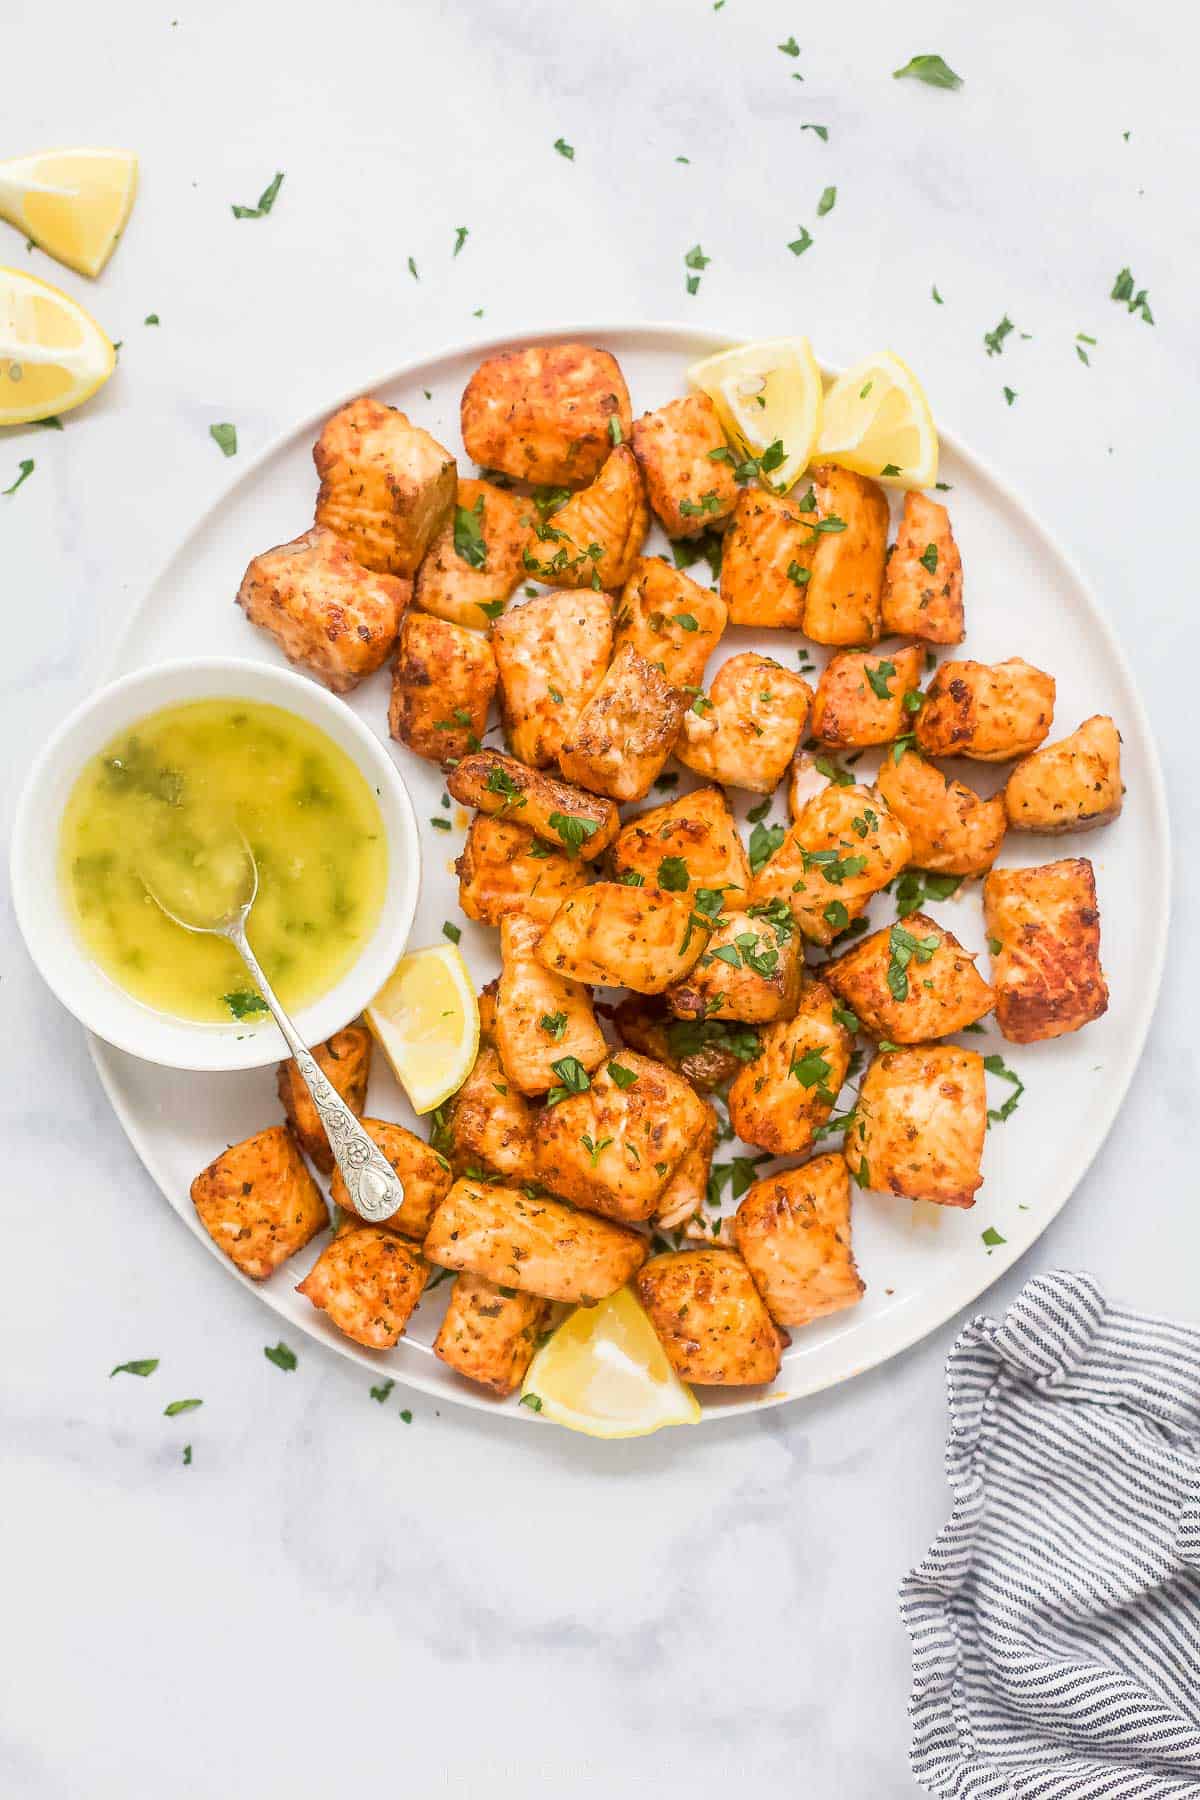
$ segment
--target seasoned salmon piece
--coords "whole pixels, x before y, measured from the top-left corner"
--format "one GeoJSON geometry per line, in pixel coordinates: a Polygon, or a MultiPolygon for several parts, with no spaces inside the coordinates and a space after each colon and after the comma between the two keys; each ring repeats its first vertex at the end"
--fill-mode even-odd
{"type": "Polygon", "coordinates": [[[888,560],[882,600],[883,633],[912,637],[936,644],[958,644],[965,637],[961,556],[953,536],[946,508],[913,489],[906,494],[897,538],[888,560]]]}
{"type": "Polygon", "coordinates": [[[788,907],[778,902],[765,914],[737,910],[723,913],[702,954],[687,976],[667,990],[667,1002],[672,1012],[681,1018],[768,1023],[792,1017],[799,1002],[804,975],[803,942],[788,907]]]}
{"type": "Polygon", "coordinates": [[[339,410],[326,423],[312,451],[320,483],[315,522],[335,532],[364,567],[384,574],[413,577],[427,549],[452,513],[458,491],[455,458],[425,430],[412,424],[404,413],[364,395],[339,410]]]}
{"type": "Polygon", "coordinates": [[[561,849],[553,850],[525,826],[480,812],[473,817],[464,848],[455,865],[459,880],[459,905],[468,918],[496,927],[509,913],[522,913],[547,922],[567,895],[588,882],[586,866],[561,849]]]}
{"type": "Polygon", "coordinates": [[[391,651],[411,594],[411,582],[363,568],[335,533],[318,525],[297,539],[264,552],[249,562],[236,599],[252,623],[271,633],[289,660],[307,668],[335,693],[346,693],[383,665],[391,651]]]}
{"type": "Polygon", "coordinates": [[[454,509],[428,547],[414,580],[414,602],[423,610],[461,626],[485,631],[515,590],[523,575],[523,552],[527,536],[525,517],[527,502],[483,480],[458,479],[454,509]]]}
{"type": "Polygon", "coordinates": [[[501,923],[501,973],[497,998],[495,1041],[508,1081],[522,1094],[541,1094],[559,1084],[562,1075],[555,1065],[565,1061],[577,1062],[589,1074],[604,1059],[608,1047],[594,1016],[590,994],[579,982],[552,972],[536,954],[543,927],[540,922],[522,914],[507,915],[501,923]]]}
{"type": "Polygon", "coordinates": [[[852,1036],[838,1017],[839,1007],[825,983],[814,980],[803,995],[794,1017],[763,1028],[760,1055],[741,1069],[728,1089],[729,1117],[739,1138],[775,1155],[804,1153],[813,1145],[815,1131],[830,1118],[849,1066],[852,1036]]]}
{"type": "Polygon", "coordinates": [[[816,543],[810,554],[811,577],[804,588],[803,634],[819,644],[843,646],[873,644],[879,637],[889,511],[885,492],[873,481],[830,463],[813,469],[811,490],[796,503],[816,499],[816,543]]]}
{"type": "MultiPolygon", "coordinates": [[[[363,1126],[399,1177],[404,1188],[404,1198],[400,1208],[381,1224],[382,1228],[416,1240],[423,1238],[434,1208],[449,1190],[451,1175],[445,1160],[417,1135],[396,1123],[369,1117],[362,1119],[363,1126]]],[[[330,1200],[344,1212],[355,1213],[348,1190],[339,1170],[335,1170],[330,1191],[330,1200]]]]}
{"type": "Polygon", "coordinates": [[[685,709],[684,696],[627,643],[617,653],[603,679],[574,721],[558,754],[563,776],[583,787],[621,802],[644,799],[670,756],[685,709]]]}
{"type": "Polygon", "coordinates": [[[852,1251],[850,1181],[843,1154],[836,1152],[815,1157],[801,1167],[781,1170],[751,1185],[742,1199],[733,1222],[734,1241],[774,1321],[781,1326],[800,1326],[857,1304],[865,1290],[852,1251]]]}
{"type": "Polygon", "coordinates": [[[613,1010],[613,1023],[624,1044],[682,1073],[698,1092],[709,1093],[725,1086],[744,1064],[759,1053],[759,1035],[751,1026],[728,1026],[715,1019],[697,1023],[673,1019],[660,999],[630,995],[613,1010]]]}
{"type": "Polygon", "coordinates": [[[1124,791],[1120,771],[1120,736],[1111,717],[1095,714],[1067,738],[1043,746],[1017,765],[1007,780],[1003,798],[1008,821],[1014,829],[1051,834],[1093,829],[1116,818],[1121,811],[1124,791]]]}
{"type": "Polygon", "coordinates": [[[670,538],[686,538],[700,535],[707,529],[721,527],[737,505],[738,489],[733,472],[733,456],[729,450],[712,401],[705,393],[695,393],[672,401],[638,419],[632,427],[632,446],[639,464],[653,510],[670,538]]]}
{"type": "Polygon", "coordinates": [[[864,910],[872,895],[882,889],[910,861],[908,833],[873,788],[832,784],[802,807],[783,842],[752,880],[750,894],[752,906],[781,900],[790,906],[802,933],[810,941],[825,946],[864,910]]]}
{"type": "Polygon", "coordinates": [[[493,628],[492,642],[499,673],[501,710],[506,737],[513,755],[534,768],[553,765],[581,710],[599,686],[611,659],[613,644],[612,608],[608,595],[588,589],[573,593],[545,592],[511,609],[493,628]]]}
{"type": "Polygon", "coordinates": [[[1053,722],[1056,687],[1054,678],[1017,657],[991,666],[967,660],[942,663],[936,670],[915,723],[916,746],[929,756],[960,756],[987,762],[1011,760],[1035,749],[1046,737],[1053,722]]]}
{"type": "Polygon", "coordinates": [[[1005,1038],[1018,1043],[1039,1041],[1073,1032],[1107,1011],[1108,991],[1100,960],[1100,921],[1092,862],[1080,857],[1027,868],[993,870],[984,882],[984,913],[990,948],[997,1021],[1005,1038]]]}
{"type": "Polygon", "coordinates": [[[541,840],[586,862],[595,858],[614,841],[620,828],[619,810],[611,800],[594,795],[553,776],[531,769],[516,759],[495,751],[485,750],[466,755],[447,776],[447,789],[455,799],[480,811],[527,827],[541,840]]]}
{"type": "Polygon", "coordinates": [[[625,1050],[600,1067],[587,1087],[543,1108],[535,1125],[539,1179],[551,1191],[579,1205],[629,1223],[645,1220],[654,1213],[675,1169],[708,1127],[708,1106],[682,1077],[648,1059],[625,1050]]]}
{"type": "Polygon", "coordinates": [[[921,912],[916,912],[865,938],[822,968],[822,976],[868,1034],[898,1044],[926,1043],[961,1031],[991,1011],[996,997],[975,967],[975,960],[949,931],[921,912]]]}
{"type": "Polygon", "coordinates": [[[263,1281],[329,1224],[328,1209],[287,1126],[276,1125],[228,1148],[192,1181],[190,1192],[198,1217],[212,1239],[248,1278],[263,1281]]]}
{"type": "Polygon", "coordinates": [[[532,483],[554,487],[582,487],[594,480],[614,444],[628,438],[632,423],[629,395],[617,361],[609,352],[592,346],[570,343],[534,346],[489,357],[477,369],[464,390],[461,406],[461,431],[468,454],[477,464],[532,483]]]}
{"type": "Polygon", "coordinates": [[[749,887],[750,875],[746,852],[722,790],[714,785],[693,790],[674,800],[639,813],[624,825],[612,849],[613,868],[619,878],[632,873],[641,875],[644,883],[671,886],[683,891],[698,888],[721,889],[732,906],[749,887]]]}
{"type": "Polygon", "coordinates": [[[711,921],[707,915],[696,912],[690,896],[653,886],[629,886],[621,883],[599,881],[565,899],[542,934],[535,954],[546,969],[590,985],[624,987],[644,995],[661,992],[686,976],[708,943],[711,921]]]}
{"type": "Polygon", "coordinates": [[[987,1125],[984,1060],[977,1052],[939,1043],[877,1053],[862,1081],[852,1121],[846,1132],[843,1151],[848,1167],[861,1187],[950,1206],[970,1207],[983,1179],[980,1169],[987,1125]]]}
{"type": "Polygon", "coordinates": [[[700,585],[659,557],[640,557],[623,588],[617,604],[615,646],[618,651],[627,644],[651,664],[660,667],[666,681],[683,690],[698,688],[702,681],[705,667],[722,636],[727,622],[727,610],[719,594],[700,585]]]}
{"type": "Polygon", "coordinates": [[[714,677],[707,696],[699,695],[685,714],[675,748],[677,759],[695,772],[716,782],[765,794],[772,793],[788,767],[807,720],[813,696],[809,683],[768,657],[746,651],[727,659],[714,677]]]}
{"type": "Polygon", "coordinates": [[[428,1269],[415,1248],[383,1226],[358,1224],[355,1228],[337,1233],[297,1289],[344,1334],[365,1347],[379,1349],[392,1348],[404,1333],[428,1277],[428,1269]]]}
{"type": "Polygon", "coordinates": [[[614,449],[591,484],[574,495],[550,517],[538,520],[532,511],[526,516],[531,530],[523,552],[523,567],[530,577],[554,587],[616,590],[630,577],[649,528],[649,513],[634,453],[626,443],[614,449]]]}
{"type": "Polygon", "coordinates": [[[799,630],[803,624],[806,586],[811,577],[812,558],[821,538],[813,530],[817,517],[815,506],[803,511],[796,497],[773,494],[755,484],[741,491],[723,547],[720,589],[732,625],[799,630]]]}
{"type": "Polygon", "coordinates": [[[549,1197],[531,1198],[520,1189],[460,1178],[435,1213],[424,1247],[425,1258],[434,1265],[481,1275],[499,1286],[571,1304],[592,1304],[615,1291],[633,1276],[646,1257],[646,1239],[636,1232],[549,1197]]]}
{"type": "MultiPolygon", "coordinates": [[[[360,1117],[365,1105],[373,1041],[364,1023],[356,1022],[333,1034],[323,1043],[313,1047],[312,1054],[318,1065],[353,1113],[360,1117]]],[[[301,1076],[294,1060],[290,1058],[277,1065],[277,1091],[291,1127],[301,1147],[321,1173],[328,1175],[334,1170],[334,1158],[307,1085],[301,1076]]]]}
{"type": "Polygon", "coordinates": [[[481,1166],[520,1183],[535,1181],[534,1112],[528,1101],[509,1080],[496,1048],[484,1042],[472,1070],[450,1102],[448,1128],[452,1159],[457,1173],[481,1166]]]}
{"type": "Polygon", "coordinates": [[[705,1122],[671,1175],[659,1198],[653,1220],[659,1230],[675,1230],[697,1214],[706,1201],[713,1156],[718,1139],[719,1125],[717,1113],[711,1102],[704,1102],[705,1122]]]}
{"type": "Polygon", "coordinates": [[[1005,837],[1006,821],[1003,796],[984,799],[956,779],[952,779],[919,754],[906,749],[897,756],[894,752],[883,757],[876,778],[878,791],[910,835],[909,861],[914,867],[931,872],[963,876],[984,874],[993,864],[1005,837]]]}
{"type": "Polygon", "coordinates": [[[854,749],[889,743],[907,731],[912,712],[905,699],[918,703],[923,651],[914,645],[885,653],[849,651],[838,652],[829,661],[819,680],[812,712],[811,735],[830,749],[854,749]]]}
{"type": "Polygon", "coordinates": [[[497,681],[496,663],[489,642],[479,634],[430,614],[410,610],[401,627],[393,673],[389,717],[389,734],[418,755],[446,766],[479,749],[497,681]]]}
{"type": "Polygon", "coordinates": [[[525,1376],[549,1313],[549,1304],[539,1297],[494,1284],[485,1277],[463,1271],[454,1281],[447,1310],[434,1343],[435,1355],[460,1374],[502,1396],[516,1391],[525,1376]]]}
{"type": "Polygon", "coordinates": [[[678,1376],[697,1385],[745,1385],[771,1382],[776,1377],[787,1338],[774,1324],[741,1257],[729,1249],[708,1248],[668,1253],[650,1259],[637,1278],[638,1295],[678,1376]]]}

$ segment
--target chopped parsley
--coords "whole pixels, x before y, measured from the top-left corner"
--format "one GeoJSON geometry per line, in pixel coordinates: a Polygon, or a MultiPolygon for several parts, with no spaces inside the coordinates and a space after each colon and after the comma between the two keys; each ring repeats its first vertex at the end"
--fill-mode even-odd
{"type": "Polygon", "coordinates": [[[692,272],[686,277],[686,290],[691,295],[695,295],[699,289],[700,273],[711,263],[711,258],[704,254],[699,242],[685,253],[683,260],[686,268],[692,272]]]}
{"type": "Polygon", "coordinates": [[[833,1017],[846,1031],[855,1035],[860,1030],[860,1023],[858,1017],[853,1011],[835,1003],[833,1010],[833,1017]]]}
{"type": "Polygon", "coordinates": [[[209,429],[210,435],[227,459],[237,453],[238,446],[237,431],[235,424],[226,422],[212,424],[209,429]]]}
{"type": "Polygon", "coordinates": [[[482,569],[487,561],[488,550],[483,534],[485,496],[480,494],[474,506],[469,509],[459,506],[455,507],[453,535],[455,553],[472,569],[482,569]]]}
{"type": "Polygon", "coordinates": [[[554,811],[549,816],[548,825],[555,830],[567,849],[568,855],[573,859],[577,857],[583,844],[599,830],[599,821],[579,815],[554,811]]]}
{"type": "Polygon", "coordinates": [[[893,78],[898,79],[907,77],[916,79],[926,84],[946,89],[958,89],[963,83],[962,78],[952,70],[940,55],[935,53],[924,53],[912,56],[908,63],[893,72],[893,78]]]}
{"type": "Polygon", "coordinates": [[[575,148],[560,136],[554,143],[553,147],[559,155],[568,160],[575,160],[575,148]]]}
{"type": "Polygon", "coordinates": [[[930,961],[940,945],[941,937],[935,933],[919,939],[900,923],[892,925],[889,937],[890,957],[886,974],[887,985],[894,998],[900,1002],[906,1001],[909,992],[908,969],[914,957],[919,965],[930,961]]]}
{"type": "Polygon", "coordinates": [[[890,679],[896,675],[896,665],[888,660],[883,660],[872,666],[867,666],[865,671],[867,680],[873,694],[882,701],[891,699],[890,679]]]}
{"type": "Polygon", "coordinates": [[[608,1063],[607,1071],[616,1086],[623,1091],[628,1089],[638,1081],[638,1074],[614,1060],[608,1063]]]}
{"type": "Polygon", "coordinates": [[[794,36],[790,35],[785,41],[777,46],[780,51],[789,56],[794,58],[798,58],[800,54],[800,48],[794,36]]]}
{"type": "Polygon", "coordinates": [[[590,1088],[590,1077],[581,1062],[573,1055],[555,1061],[550,1066],[561,1084],[549,1090],[546,1099],[546,1106],[554,1105],[569,1095],[585,1092],[590,1088]]]}
{"type": "Polygon", "coordinates": [[[822,917],[835,933],[844,929],[849,923],[849,911],[843,902],[835,900],[828,903],[823,911],[822,917]]]}
{"type": "MultiPolygon", "coordinates": [[[[499,764],[495,764],[489,770],[484,790],[504,796],[505,809],[524,807],[527,803],[527,799],[506,768],[499,764]]],[[[554,824],[554,815],[549,823],[554,824]]]]}
{"type": "Polygon", "coordinates": [[[594,1170],[597,1166],[600,1153],[614,1141],[611,1136],[601,1138],[598,1142],[594,1142],[589,1134],[583,1133],[580,1137],[580,1143],[587,1152],[594,1170]]]}
{"type": "Polygon", "coordinates": [[[417,265],[413,257],[410,254],[407,259],[407,267],[410,274],[414,280],[419,281],[420,277],[417,265]]]}
{"type": "Polygon", "coordinates": [[[1007,404],[1011,407],[1016,398],[1019,397],[1018,392],[1005,385],[1003,389],[1003,393],[1007,404]]]}
{"type": "Polygon", "coordinates": [[[1014,328],[1012,321],[1005,314],[993,330],[984,334],[984,344],[989,357],[998,355],[1003,352],[1004,342],[1014,328]]]}
{"type": "Polygon", "coordinates": [[[469,235],[469,228],[460,226],[455,229],[455,240],[452,255],[456,258],[461,251],[469,235]]]}
{"type": "Polygon", "coordinates": [[[222,995],[223,1002],[228,1008],[234,1019],[239,1020],[268,1013],[268,1006],[259,994],[244,990],[239,990],[222,995]]]}
{"type": "Polygon", "coordinates": [[[538,1023],[540,1029],[546,1033],[555,1041],[561,1041],[565,1034],[568,1022],[567,1014],[563,1011],[558,1011],[552,1014],[543,1013],[539,1018],[538,1023]]]}
{"type": "Polygon", "coordinates": [[[751,873],[756,875],[780,847],[787,835],[787,828],[783,825],[766,825],[757,822],[753,828],[749,842],[749,858],[751,873]]]}
{"type": "Polygon", "coordinates": [[[442,928],[443,936],[451,943],[457,945],[461,939],[461,929],[455,924],[450,921],[444,921],[442,928]]]}
{"type": "Polygon", "coordinates": [[[1004,1244],[1008,1241],[993,1227],[989,1226],[983,1230],[981,1236],[983,1244],[990,1249],[1004,1244]]]}
{"type": "Polygon", "coordinates": [[[1001,1055],[994,1054],[984,1057],[984,1067],[987,1072],[998,1076],[1012,1085],[1013,1091],[998,1109],[989,1109],[987,1116],[989,1129],[991,1124],[1005,1122],[1016,1109],[1025,1090],[1024,1084],[1019,1076],[1007,1066],[1001,1055]]]}
{"type": "Polygon", "coordinates": [[[678,1019],[667,1026],[666,1035],[668,1052],[675,1061],[680,1062],[709,1048],[717,1048],[727,1051],[740,1061],[748,1063],[756,1059],[761,1051],[761,1042],[757,1031],[750,1025],[709,1019],[695,1021],[678,1019]]]}
{"type": "Polygon", "coordinates": [[[656,878],[657,885],[669,891],[678,892],[686,891],[690,884],[690,878],[686,860],[678,856],[670,856],[662,859],[659,863],[656,878]]]}
{"type": "Polygon", "coordinates": [[[263,217],[270,213],[277,197],[284,177],[284,172],[278,171],[266,188],[260,195],[256,206],[252,207],[233,204],[231,208],[234,217],[238,219],[263,217]]]}
{"type": "Polygon", "coordinates": [[[34,459],[22,459],[19,464],[19,472],[16,478],[10,486],[2,491],[5,496],[10,495],[16,492],[34,471],[36,465],[34,459]]]}
{"type": "Polygon", "coordinates": [[[296,1355],[287,1344],[281,1340],[273,1347],[264,1347],[264,1354],[266,1359],[285,1372],[293,1371],[297,1366],[297,1359],[296,1355]]]}
{"type": "Polygon", "coordinates": [[[185,1412],[197,1409],[202,1406],[203,1402],[200,1398],[188,1398],[170,1402],[164,1409],[164,1416],[173,1417],[185,1412]]]}
{"type": "Polygon", "coordinates": [[[801,131],[811,130],[823,141],[828,141],[828,128],[821,124],[811,123],[805,123],[800,126],[801,131]]]}
{"type": "Polygon", "coordinates": [[[938,552],[936,544],[930,542],[918,560],[928,571],[931,575],[937,573],[938,563],[938,552]]]}
{"type": "Polygon", "coordinates": [[[117,1365],[110,1371],[110,1379],[118,1373],[126,1373],[140,1377],[147,1377],[154,1373],[159,1366],[160,1359],[156,1358],[137,1359],[117,1365]]]}
{"type": "Polygon", "coordinates": [[[817,205],[816,211],[818,217],[826,216],[833,208],[836,202],[837,194],[837,186],[827,186],[823,191],[817,205]]]}
{"type": "Polygon", "coordinates": [[[801,225],[798,228],[799,236],[786,245],[793,255],[798,256],[804,253],[812,244],[814,240],[811,234],[805,226],[801,225]]]}
{"type": "Polygon", "coordinates": [[[1144,322],[1153,325],[1155,322],[1148,301],[1147,289],[1142,288],[1135,291],[1135,282],[1129,267],[1123,267],[1116,278],[1110,296],[1113,301],[1126,304],[1129,312],[1140,315],[1144,322]]]}
{"type": "Polygon", "coordinates": [[[831,1064],[815,1049],[807,1049],[802,1055],[793,1058],[788,1071],[789,1076],[794,1077],[805,1089],[824,1085],[831,1072],[831,1064]]]}
{"type": "Polygon", "coordinates": [[[525,1406],[535,1413],[540,1413],[543,1407],[543,1403],[540,1397],[535,1393],[531,1391],[521,1395],[519,1404],[525,1406]]]}
{"type": "Polygon", "coordinates": [[[961,885],[964,877],[911,869],[904,872],[898,879],[894,893],[899,917],[903,919],[923,908],[927,901],[941,901],[953,895],[961,885]]]}

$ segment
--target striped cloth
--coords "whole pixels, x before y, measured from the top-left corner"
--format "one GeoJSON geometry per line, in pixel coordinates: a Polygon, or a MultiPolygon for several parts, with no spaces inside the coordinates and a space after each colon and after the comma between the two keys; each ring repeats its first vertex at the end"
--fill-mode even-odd
{"type": "Polygon", "coordinates": [[[1055,1272],[1030,1280],[1001,1322],[980,1316],[963,1331],[948,1361],[950,1421],[946,1468],[955,1499],[953,1514],[922,1562],[901,1583],[901,1610],[914,1650],[912,1771],[930,1794],[976,1800],[1163,1800],[1200,1795],[1200,1330],[1110,1307],[1087,1276],[1055,1272]]]}

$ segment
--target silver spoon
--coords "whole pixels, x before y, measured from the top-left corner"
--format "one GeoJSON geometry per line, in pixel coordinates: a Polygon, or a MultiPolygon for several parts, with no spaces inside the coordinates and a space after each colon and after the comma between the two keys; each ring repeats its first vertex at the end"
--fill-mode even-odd
{"type": "Polygon", "coordinates": [[[243,880],[229,891],[245,893],[247,897],[220,917],[204,923],[186,917],[168,905],[143,869],[142,880],[150,897],[171,920],[190,932],[222,937],[237,950],[274,1018],[307,1086],[344,1181],[355,1213],[368,1222],[378,1223],[392,1216],[404,1203],[404,1187],[397,1174],[328,1079],[293,1027],[292,1021],[280,1003],[249,944],[244,927],[258,892],[258,867],[249,845],[239,832],[244,862],[243,880]]]}

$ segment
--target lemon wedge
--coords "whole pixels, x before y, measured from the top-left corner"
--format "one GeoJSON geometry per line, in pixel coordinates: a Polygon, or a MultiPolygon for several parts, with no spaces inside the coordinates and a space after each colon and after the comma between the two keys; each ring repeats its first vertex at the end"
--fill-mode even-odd
{"type": "Polygon", "coordinates": [[[630,1288],[625,1286],[593,1307],[577,1307],[534,1356],[522,1387],[522,1401],[537,1401],[540,1415],[570,1429],[598,1438],[620,1438],[647,1435],[665,1426],[695,1423],[702,1412],[691,1390],[677,1377],[647,1316],[630,1288]]]}
{"type": "Polygon", "coordinates": [[[762,476],[766,484],[784,492],[797,481],[809,464],[822,424],[822,379],[808,340],[801,336],[743,344],[704,359],[688,370],[690,384],[707,394],[715,406],[723,428],[748,456],[763,459],[762,476]]]}
{"type": "Polygon", "coordinates": [[[432,1112],[460,1087],[474,1064],[479,1045],[479,1016],[473,982],[462,956],[453,944],[445,943],[405,955],[365,1012],[366,1022],[417,1114],[432,1112]]]}
{"type": "Polygon", "coordinates": [[[22,271],[0,267],[0,426],[18,424],[66,412],[86,400],[107,380],[115,364],[115,349],[97,323],[70,297],[58,289],[22,271]]]}
{"type": "Polygon", "coordinates": [[[939,440],[928,401],[914,372],[891,351],[870,356],[837,379],[825,395],[818,456],[900,488],[932,488],[938,477],[939,440]]]}
{"type": "Polygon", "coordinates": [[[92,278],[99,274],[111,254],[128,219],[136,193],[138,158],[124,150],[81,148],[45,152],[0,163],[0,215],[21,230],[53,258],[92,278]]]}

